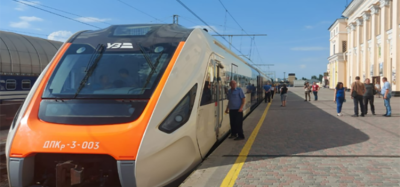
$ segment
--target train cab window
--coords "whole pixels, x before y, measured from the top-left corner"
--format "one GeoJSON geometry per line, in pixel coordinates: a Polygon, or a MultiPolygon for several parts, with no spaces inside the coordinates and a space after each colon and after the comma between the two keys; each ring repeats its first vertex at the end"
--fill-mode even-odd
{"type": "Polygon", "coordinates": [[[43,98],[141,98],[150,98],[151,95],[168,64],[175,49],[174,47],[167,44],[162,45],[158,45],[147,48],[144,48],[143,54],[140,50],[127,52],[115,52],[110,49],[105,49],[107,46],[100,50],[94,49],[86,45],[73,45],[67,52],[53,73],[43,94],[43,98]]]}
{"type": "Polygon", "coordinates": [[[7,81],[6,79],[6,89],[9,90],[15,90],[16,88],[16,83],[17,85],[16,80],[12,79],[8,79],[7,81]]]}
{"type": "Polygon", "coordinates": [[[25,79],[23,80],[22,81],[22,89],[30,89],[31,87],[31,80],[25,79]]]}

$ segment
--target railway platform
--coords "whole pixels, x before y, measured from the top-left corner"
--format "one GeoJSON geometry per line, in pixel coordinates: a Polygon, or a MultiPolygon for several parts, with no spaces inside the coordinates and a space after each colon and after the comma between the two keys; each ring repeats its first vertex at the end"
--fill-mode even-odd
{"type": "Polygon", "coordinates": [[[242,141],[235,141],[227,139],[211,154],[205,160],[180,186],[187,187],[244,186],[248,187],[271,186],[400,186],[400,97],[392,98],[391,103],[393,112],[392,117],[382,117],[385,112],[382,98],[375,98],[376,116],[372,116],[370,111],[365,117],[350,117],[353,113],[353,104],[348,91],[346,97],[347,101],[344,105],[342,112],[344,116],[336,116],[336,105],[333,101],[333,90],[321,88],[318,101],[304,102],[304,89],[290,87],[286,107],[280,107],[280,96],[276,94],[271,104],[262,103],[244,120],[244,129],[246,140],[242,141]]]}

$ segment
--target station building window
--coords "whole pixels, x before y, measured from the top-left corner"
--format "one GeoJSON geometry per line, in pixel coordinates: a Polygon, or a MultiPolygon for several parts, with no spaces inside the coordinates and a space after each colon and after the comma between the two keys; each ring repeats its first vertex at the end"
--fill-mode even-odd
{"type": "Polygon", "coordinates": [[[6,89],[9,90],[15,90],[16,88],[16,80],[12,79],[8,79],[7,81],[6,79],[6,89]]]}

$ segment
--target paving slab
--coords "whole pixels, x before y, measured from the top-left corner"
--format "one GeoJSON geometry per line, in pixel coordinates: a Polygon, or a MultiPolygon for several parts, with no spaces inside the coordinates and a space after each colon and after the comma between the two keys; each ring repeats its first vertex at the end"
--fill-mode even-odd
{"type": "MultiPolygon", "coordinates": [[[[333,101],[333,90],[325,89],[320,90],[318,101],[304,101],[304,89],[289,87],[287,107],[280,107],[280,96],[275,97],[269,109],[264,121],[241,169],[238,173],[233,186],[382,186],[400,186],[400,97],[392,98],[392,117],[382,117],[385,112],[382,98],[375,98],[376,115],[369,114],[365,117],[350,117],[353,113],[353,102],[348,96],[342,110],[343,116],[336,116],[336,105],[333,101]]],[[[182,187],[213,186],[220,186],[235,162],[239,155],[246,141],[237,142],[227,139],[181,184],[182,187]]],[[[244,121],[244,130],[247,138],[254,129],[267,105],[263,103],[244,121]]]]}

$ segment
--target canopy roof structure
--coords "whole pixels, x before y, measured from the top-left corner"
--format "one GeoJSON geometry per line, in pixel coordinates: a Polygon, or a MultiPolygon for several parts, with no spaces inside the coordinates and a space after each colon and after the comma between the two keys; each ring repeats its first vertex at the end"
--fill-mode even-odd
{"type": "Polygon", "coordinates": [[[0,74],[5,75],[36,75],[40,74],[42,70],[46,67],[63,43],[61,42],[49,40],[44,39],[10,32],[0,31],[0,74]]]}

